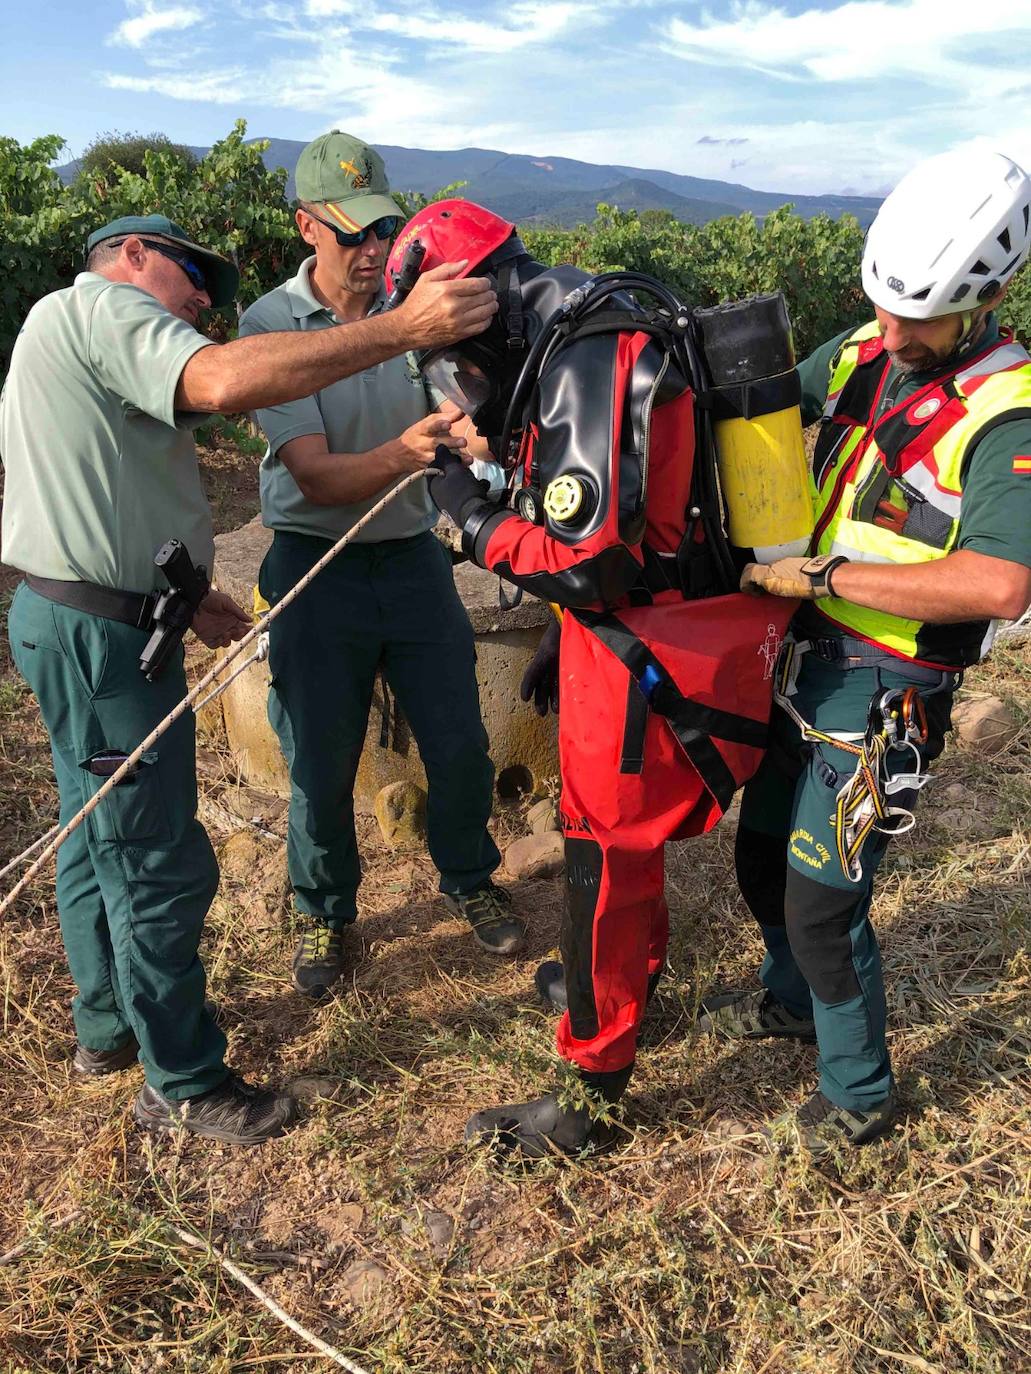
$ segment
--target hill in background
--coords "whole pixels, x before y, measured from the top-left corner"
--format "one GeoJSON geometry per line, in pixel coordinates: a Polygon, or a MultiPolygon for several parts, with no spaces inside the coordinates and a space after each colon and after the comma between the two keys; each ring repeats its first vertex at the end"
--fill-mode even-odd
{"type": "MultiPolygon", "coordinates": [[[[872,220],[881,202],[878,198],[834,195],[815,196],[756,191],[741,184],[614,164],[602,165],[555,157],[537,157],[476,148],[439,151],[374,144],[383,157],[393,189],[431,194],[452,182],[466,182],[460,194],[520,223],[568,227],[594,218],[596,202],[605,201],[623,209],[666,210],[685,223],[703,223],[719,217],[750,212],[760,217],[789,202],[806,219],[823,212],[835,218],[851,212],[865,228],[872,220]]],[[[263,160],[271,168],[282,167],[288,171],[287,197],[295,194],[293,172],[304,142],[271,138],[263,160]]],[[[79,163],[73,161],[57,169],[65,183],[75,178],[79,163]]],[[[198,146],[190,150],[201,158],[208,150],[198,146]]]]}

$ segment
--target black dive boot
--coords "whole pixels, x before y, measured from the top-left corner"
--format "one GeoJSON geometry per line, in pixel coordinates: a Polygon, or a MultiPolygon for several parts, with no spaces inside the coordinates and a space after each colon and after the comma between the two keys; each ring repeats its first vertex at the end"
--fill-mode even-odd
{"type": "MultiPolygon", "coordinates": [[[[571,1109],[560,1107],[557,1092],[530,1102],[502,1106],[475,1113],[466,1124],[465,1139],[470,1142],[487,1145],[499,1156],[538,1159],[556,1155],[572,1156],[586,1150],[593,1154],[609,1151],[619,1142],[620,1132],[616,1126],[594,1118],[588,1108],[571,1109]]],[[[590,1093],[608,1104],[615,1104],[624,1093],[632,1072],[633,1065],[621,1070],[607,1073],[582,1073],[581,1078],[590,1093]]]]}
{"type": "MultiPolygon", "coordinates": [[[[554,959],[542,963],[537,969],[534,976],[535,988],[547,1008],[562,1013],[568,1010],[568,1000],[565,982],[563,965],[554,959]]],[[[646,1004],[651,1001],[662,975],[662,969],[649,977],[646,1004]]]]}

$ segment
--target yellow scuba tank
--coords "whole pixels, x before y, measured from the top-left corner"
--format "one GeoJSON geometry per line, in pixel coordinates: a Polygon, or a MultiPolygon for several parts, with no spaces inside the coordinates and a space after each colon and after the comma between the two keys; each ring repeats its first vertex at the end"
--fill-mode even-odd
{"type": "Polygon", "coordinates": [[[801,426],[800,393],[791,328],[783,295],[779,292],[694,311],[711,380],[713,427],[718,469],[731,543],[761,563],[808,552],[815,521],[801,426]]]}

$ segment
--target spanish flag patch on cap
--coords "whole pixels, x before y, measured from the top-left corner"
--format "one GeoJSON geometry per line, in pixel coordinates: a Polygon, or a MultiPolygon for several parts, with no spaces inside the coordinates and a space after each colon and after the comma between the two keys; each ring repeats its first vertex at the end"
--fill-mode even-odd
{"type": "Polygon", "coordinates": [[[1013,458],[1012,472],[1016,474],[1031,474],[1031,455],[1018,455],[1013,458]]]}

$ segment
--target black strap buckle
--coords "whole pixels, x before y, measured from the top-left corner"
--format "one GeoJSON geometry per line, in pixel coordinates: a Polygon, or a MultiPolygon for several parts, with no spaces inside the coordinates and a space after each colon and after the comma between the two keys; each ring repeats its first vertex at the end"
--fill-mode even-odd
{"type": "Polygon", "coordinates": [[[831,663],[840,661],[845,656],[843,651],[844,647],[841,640],[831,637],[822,637],[809,640],[809,650],[822,660],[831,663]]]}

